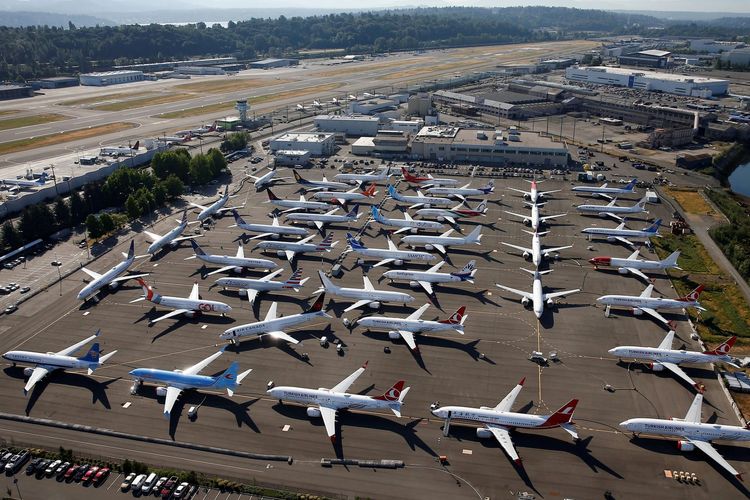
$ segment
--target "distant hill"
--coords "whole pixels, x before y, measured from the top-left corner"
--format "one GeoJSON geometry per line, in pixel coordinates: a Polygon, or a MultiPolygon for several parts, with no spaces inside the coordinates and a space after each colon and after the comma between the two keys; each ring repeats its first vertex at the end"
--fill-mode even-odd
{"type": "Polygon", "coordinates": [[[21,11],[0,11],[0,26],[13,27],[36,26],[55,26],[68,28],[70,21],[77,27],[112,26],[118,24],[113,21],[103,18],[86,15],[72,14],[74,15],[53,13],[21,11]]]}

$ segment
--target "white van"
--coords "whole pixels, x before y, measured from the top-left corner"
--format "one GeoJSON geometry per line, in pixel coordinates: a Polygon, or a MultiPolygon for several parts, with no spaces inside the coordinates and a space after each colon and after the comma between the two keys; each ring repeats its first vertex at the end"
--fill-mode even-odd
{"type": "Polygon", "coordinates": [[[149,495],[153,487],[159,476],[155,473],[151,472],[148,476],[142,486],[141,491],[143,495],[149,495]]]}
{"type": "Polygon", "coordinates": [[[135,478],[131,484],[131,490],[135,492],[140,491],[146,479],[147,475],[145,474],[140,474],[135,478]]]}

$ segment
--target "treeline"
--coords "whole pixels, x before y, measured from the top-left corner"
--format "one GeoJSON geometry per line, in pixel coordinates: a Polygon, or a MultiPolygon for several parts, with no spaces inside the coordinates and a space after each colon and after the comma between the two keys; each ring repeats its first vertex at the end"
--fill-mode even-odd
{"type": "Polygon", "coordinates": [[[729,219],[730,224],[719,226],[710,230],[711,236],[735,268],[746,281],[750,281],[750,209],[736,200],[733,196],[722,190],[712,189],[706,191],[708,196],[729,219]]]}

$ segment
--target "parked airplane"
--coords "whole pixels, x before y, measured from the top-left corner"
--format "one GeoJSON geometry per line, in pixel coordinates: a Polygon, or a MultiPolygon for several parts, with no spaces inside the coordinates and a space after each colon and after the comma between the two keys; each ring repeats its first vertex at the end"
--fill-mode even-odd
{"type": "Polygon", "coordinates": [[[371,183],[368,188],[364,189],[364,190],[358,187],[345,192],[325,191],[321,191],[314,193],[312,197],[318,200],[329,202],[338,202],[341,206],[352,201],[357,201],[364,200],[368,198],[373,198],[378,192],[374,183],[371,183]]]}
{"type": "Polygon", "coordinates": [[[238,374],[239,363],[233,362],[222,374],[215,376],[199,375],[199,372],[224,353],[224,348],[194,365],[180,370],[166,370],[147,368],[137,368],[128,373],[135,379],[130,393],[135,394],[143,382],[162,384],[156,387],[156,396],[165,398],[163,415],[169,419],[174,405],[183,390],[206,389],[227,390],[227,394],[231,397],[244,378],[252,371],[252,368],[238,374]]]}
{"type": "Polygon", "coordinates": [[[255,232],[260,233],[249,239],[257,239],[271,236],[270,237],[277,239],[281,236],[306,236],[308,233],[307,229],[286,225],[280,225],[277,217],[273,217],[273,223],[269,225],[265,224],[248,223],[238,214],[236,210],[232,210],[236,224],[228,227],[238,227],[246,231],[255,232]]]}
{"type": "Polygon", "coordinates": [[[388,185],[387,190],[389,196],[398,203],[411,203],[410,209],[421,207],[446,206],[455,203],[448,198],[440,197],[429,197],[425,196],[418,190],[416,196],[406,195],[400,194],[393,185],[388,185]]]}
{"type": "Polygon", "coordinates": [[[287,208],[281,213],[285,213],[300,210],[327,210],[330,208],[330,204],[322,202],[305,200],[304,196],[300,195],[299,200],[284,199],[278,198],[269,188],[267,191],[269,200],[264,203],[270,203],[281,208],[287,208]]]}
{"type": "Polygon", "coordinates": [[[465,313],[466,307],[462,306],[447,319],[436,321],[422,320],[421,317],[430,305],[426,304],[405,318],[397,318],[382,316],[368,316],[357,319],[352,324],[352,329],[357,326],[362,326],[369,329],[388,330],[389,338],[393,340],[402,338],[412,351],[418,351],[414,335],[426,332],[435,332],[449,330],[455,331],[463,335],[464,323],[468,317],[465,313]]]}
{"type": "Polygon", "coordinates": [[[460,237],[449,236],[453,232],[453,228],[438,236],[418,235],[409,235],[402,237],[401,242],[413,247],[416,246],[423,246],[428,250],[434,249],[444,255],[447,253],[446,247],[467,245],[472,243],[480,245],[482,226],[477,226],[469,235],[460,237]]]}
{"type": "Polygon", "coordinates": [[[322,271],[318,271],[322,284],[321,290],[335,296],[355,300],[355,302],[344,310],[344,313],[366,305],[371,308],[376,309],[380,307],[381,302],[393,302],[405,304],[415,301],[411,295],[401,292],[378,290],[375,289],[367,276],[363,276],[364,287],[361,289],[341,287],[334,285],[331,281],[322,271]]]}
{"type": "Polygon", "coordinates": [[[750,424],[744,427],[701,422],[701,409],[703,401],[703,395],[697,393],[684,419],[675,418],[667,419],[645,418],[635,418],[624,421],[618,425],[636,435],[647,434],[682,438],[676,442],[679,450],[688,452],[698,448],[710,458],[738,479],[742,480],[741,474],[721,456],[710,443],[715,440],[750,441],[750,424]]]}
{"type": "Polygon", "coordinates": [[[301,279],[302,273],[302,269],[300,268],[293,272],[289,279],[282,282],[272,281],[272,279],[284,271],[281,267],[275,271],[257,279],[243,278],[220,278],[211,286],[222,286],[226,291],[226,287],[237,288],[240,296],[246,295],[251,306],[259,293],[269,291],[279,291],[291,289],[297,292],[310,278],[301,279]]]}
{"type": "Polygon", "coordinates": [[[431,406],[431,413],[435,416],[445,420],[443,434],[447,437],[450,427],[450,423],[454,420],[472,423],[482,423],[483,427],[477,428],[476,433],[478,438],[487,438],[494,437],[506,453],[518,466],[522,466],[522,462],[513,444],[510,433],[511,429],[549,429],[559,427],[570,434],[576,442],[579,438],[572,420],[574,412],[578,403],[578,399],[571,400],[551,415],[532,415],[510,411],[525,382],[525,377],[511,390],[501,402],[494,407],[482,406],[478,408],[461,406],[447,406],[441,407],[438,402],[431,406]]]}
{"type": "Polygon", "coordinates": [[[192,140],[192,134],[178,135],[172,136],[161,136],[157,138],[157,140],[167,144],[176,144],[181,143],[188,142],[192,140]]]}
{"type": "Polygon", "coordinates": [[[178,226],[174,228],[164,235],[160,235],[144,230],[143,232],[152,243],[148,248],[147,253],[153,256],[163,248],[168,245],[172,248],[176,248],[179,242],[196,238],[202,235],[181,236],[181,235],[188,225],[187,216],[187,210],[184,210],[182,218],[178,226]]]}
{"type": "Polygon", "coordinates": [[[521,302],[525,307],[531,302],[532,308],[537,318],[541,318],[545,306],[550,307],[554,305],[554,298],[563,297],[579,292],[580,289],[569,290],[560,292],[544,293],[541,278],[542,275],[552,272],[551,270],[539,271],[533,271],[521,268],[521,270],[531,274],[533,278],[532,293],[526,292],[498,284],[495,285],[502,289],[521,296],[521,302]]]}
{"type": "Polygon", "coordinates": [[[416,184],[420,187],[424,188],[436,186],[454,186],[458,184],[457,179],[443,178],[433,178],[431,174],[428,174],[427,177],[420,177],[412,174],[404,167],[401,168],[403,179],[412,184],[416,184]]]}
{"type": "Polygon", "coordinates": [[[268,188],[272,186],[276,183],[280,181],[287,180],[287,177],[276,177],[277,172],[276,168],[271,168],[268,172],[261,176],[248,175],[254,180],[254,186],[257,192],[268,188]]]}
{"type": "Polygon", "coordinates": [[[298,325],[321,318],[332,318],[323,309],[325,294],[321,294],[317,298],[315,302],[304,312],[287,316],[277,316],[277,302],[273,302],[270,307],[263,320],[230,328],[220,335],[221,340],[228,340],[235,344],[241,342],[243,338],[248,336],[257,337],[264,335],[268,335],[276,339],[280,339],[293,344],[299,343],[299,341],[287,334],[284,329],[298,325]]]}
{"type": "Polygon", "coordinates": [[[462,282],[467,282],[472,283],[476,273],[475,260],[470,260],[461,271],[449,273],[441,273],[437,271],[445,264],[445,260],[440,262],[426,271],[406,270],[390,270],[384,273],[381,277],[393,280],[402,280],[409,281],[410,286],[414,288],[421,286],[428,295],[434,295],[432,284],[436,284],[462,282]]]}
{"type": "Polygon", "coordinates": [[[668,269],[682,269],[676,265],[681,251],[675,251],[663,260],[646,260],[638,259],[640,249],[636,249],[628,258],[600,257],[595,257],[589,260],[597,270],[600,267],[617,267],[620,274],[624,274],[631,273],[647,281],[650,281],[649,277],[640,270],[655,271],[662,271],[668,269]]]}
{"type": "Polygon", "coordinates": [[[634,315],[638,316],[643,314],[644,312],[665,324],[671,325],[671,322],[667,320],[656,311],[659,309],[685,309],[692,307],[704,312],[705,310],[698,301],[700,294],[704,288],[702,284],[684,297],[676,299],[653,297],[651,295],[655,286],[651,283],[639,296],[617,295],[608,295],[602,296],[596,299],[597,303],[607,306],[607,310],[612,306],[632,308],[634,315]]]}
{"type": "Polygon", "coordinates": [[[728,354],[736,341],[737,337],[733,336],[713,350],[703,352],[680,350],[673,350],[672,345],[675,333],[671,329],[657,348],[634,346],[620,346],[609,350],[608,352],[621,358],[630,358],[638,360],[647,360],[651,361],[648,365],[650,369],[656,372],[667,369],[690,384],[699,392],[703,393],[703,387],[692,379],[678,366],[682,363],[725,363],[736,366],[728,354]]]}
{"type": "Polygon", "coordinates": [[[192,202],[188,203],[192,206],[200,209],[197,219],[201,222],[210,217],[212,217],[218,214],[222,216],[224,212],[234,210],[241,207],[225,207],[226,204],[229,198],[229,184],[225,188],[224,192],[220,198],[209,206],[200,205],[192,202]]]}
{"type": "Polygon", "coordinates": [[[443,223],[424,220],[415,220],[406,212],[404,212],[404,219],[395,219],[382,216],[377,207],[372,206],[371,209],[373,219],[377,222],[384,226],[400,228],[393,233],[396,234],[407,231],[415,232],[420,229],[427,230],[434,230],[441,231],[443,228],[443,223]]]}
{"type": "Polygon", "coordinates": [[[524,215],[508,211],[503,211],[506,213],[522,219],[524,224],[530,226],[534,231],[538,231],[542,223],[546,223],[547,221],[552,219],[566,216],[568,213],[544,216],[540,216],[539,211],[539,207],[544,205],[546,203],[525,203],[531,208],[531,215],[524,215]]]}
{"type": "Polygon", "coordinates": [[[485,185],[478,188],[469,188],[470,183],[468,183],[463,186],[458,188],[454,187],[432,187],[426,190],[428,194],[442,196],[451,196],[463,200],[467,197],[488,195],[494,191],[494,179],[490,179],[485,185]]]}
{"type": "Polygon", "coordinates": [[[340,173],[334,176],[334,178],[342,182],[355,183],[360,183],[367,182],[376,183],[380,181],[386,181],[391,175],[389,166],[387,169],[381,169],[377,174],[374,170],[363,174],[351,173],[340,173]]]}
{"type": "Polygon", "coordinates": [[[582,212],[585,214],[597,215],[603,217],[607,217],[608,216],[620,221],[624,219],[617,214],[632,214],[649,213],[646,209],[647,198],[645,197],[633,205],[628,207],[618,206],[615,205],[617,198],[614,198],[611,202],[606,205],[583,204],[576,207],[577,211],[582,212]]]}
{"type": "Polygon", "coordinates": [[[550,194],[562,191],[560,190],[538,191],[537,180],[527,181],[531,185],[529,191],[509,187],[507,188],[511,190],[517,192],[522,193],[524,198],[534,204],[540,201],[545,198],[548,198],[550,194]]]}
{"type": "Polygon", "coordinates": [[[401,265],[406,261],[431,261],[435,258],[432,254],[425,252],[403,250],[399,250],[395,244],[387,237],[388,249],[366,247],[349,233],[346,234],[347,241],[352,251],[364,257],[372,257],[382,259],[371,267],[378,267],[390,263],[397,265],[401,265]]]}
{"type": "Polygon", "coordinates": [[[642,230],[633,230],[624,228],[626,221],[623,221],[618,227],[613,229],[609,228],[590,227],[582,230],[581,232],[588,235],[589,239],[593,237],[604,236],[609,242],[618,241],[632,247],[635,246],[634,243],[627,239],[628,237],[643,238],[648,242],[650,237],[660,237],[658,230],[663,219],[658,219],[642,230]]]}
{"type": "Polygon", "coordinates": [[[48,352],[44,353],[28,351],[9,351],[1,356],[5,359],[12,362],[14,367],[17,363],[32,364],[35,368],[24,368],[24,375],[29,377],[24,388],[24,395],[33,390],[34,386],[51,372],[56,370],[75,369],[86,369],[89,376],[95,370],[100,367],[117,352],[116,350],[101,356],[99,343],[94,343],[87,353],[81,357],[72,356],[76,351],[99,336],[99,330],[95,334],[67,348],[57,352],[48,352]]]}
{"type": "Polygon", "coordinates": [[[188,298],[164,296],[154,292],[152,288],[141,278],[137,278],[138,283],[142,286],[144,296],[131,301],[131,303],[147,300],[153,303],[167,307],[173,308],[174,310],[164,315],[149,321],[149,325],[152,325],[156,322],[183,314],[191,319],[197,313],[219,312],[223,316],[232,310],[230,306],[222,302],[206,300],[201,299],[199,293],[199,285],[195,282],[188,298]]]}
{"type": "Polygon", "coordinates": [[[332,243],[333,233],[329,232],[327,236],[319,243],[315,244],[309,242],[314,238],[314,234],[296,242],[278,241],[260,241],[254,249],[260,249],[263,251],[271,250],[276,252],[279,257],[286,257],[289,262],[293,263],[297,253],[318,253],[323,251],[330,252],[333,247],[335,247],[338,241],[332,243]]]}
{"type": "Polygon", "coordinates": [[[312,106],[316,108],[322,108],[322,104],[319,101],[315,100],[312,102],[312,106]]]}
{"type": "Polygon", "coordinates": [[[345,190],[349,188],[350,184],[344,182],[328,181],[325,175],[321,181],[309,180],[304,178],[295,170],[293,170],[294,177],[297,183],[301,185],[307,190],[345,190]]]}
{"type": "Polygon", "coordinates": [[[531,248],[514,245],[509,243],[501,242],[503,245],[522,251],[524,259],[531,260],[537,269],[541,263],[542,259],[550,259],[552,254],[571,247],[572,249],[573,245],[549,248],[542,250],[542,246],[540,242],[540,236],[548,234],[548,231],[539,233],[526,231],[523,231],[532,236],[532,244],[531,248]]]}
{"type": "Polygon", "coordinates": [[[149,273],[121,276],[120,275],[127,271],[135,260],[134,245],[134,240],[132,240],[127,254],[123,253],[125,259],[103,274],[99,274],[84,267],[80,268],[93,279],[77,295],[78,300],[86,300],[90,297],[95,295],[98,291],[105,286],[109,286],[110,290],[115,290],[121,282],[131,279],[145,277],[149,273]]]}
{"type": "Polygon", "coordinates": [[[576,186],[572,188],[572,192],[588,193],[600,196],[606,199],[612,199],[611,195],[635,194],[634,190],[638,179],[632,179],[624,188],[608,187],[608,183],[605,183],[600,186],[576,186]]]}
{"type": "Polygon", "coordinates": [[[346,223],[347,224],[357,221],[362,214],[359,211],[359,204],[356,204],[351,211],[342,215],[336,215],[338,208],[332,210],[323,214],[313,213],[291,213],[286,216],[286,220],[292,222],[301,222],[313,225],[322,231],[326,224],[346,223]]]}
{"type": "Polygon", "coordinates": [[[131,156],[137,154],[139,149],[139,141],[136,142],[132,147],[128,146],[106,147],[101,148],[99,155],[102,156],[110,156],[114,157],[123,156],[131,156]]]}
{"type": "Polygon", "coordinates": [[[370,410],[389,409],[398,417],[402,416],[400,412],[404,399],[410,388],[404,388],[405,382],[401,380],[397,382],[382,395],[373,397],[364,395],[346,393],[349,388],[365,370],[367,366],[367,361],[364,365],[330,389],[314,389],[286,386],[273,387],[266,392],[281,402],[286,401],[291,401],[307,405],[307,415],[314,418],[322,417],[327,434],[333,443],[336,439],[335,421],[337,411],[344,409],[370,410]]]}
{"type": "Polygon", "coordinates": [[[455,226],[457,219],[469,218],[479,216],[485,216],[487,211],[487,201],[484,200],[477,205],[476,209],[467,208],[463,209],[459,208],[466,203],[462,202],[451,209],[435,208],[423,208],[416,211],[416,215],[425,218],[435,218],[438,222],[446,221],[455,226]]]}
{"type": "Polygon", "coordinates": [[[0,184],[7,186],[11,186],[14,190],[44,186],[48,178],[47,172],[43,172],[38,178],[31,180],[23,179],[4,179],[0,180],[0,184]]]}
{"type": "Polygon", "coordinates": [[[195,254],[185,259],[186,260],[197,258],[205,263],[221,265],[224,266],[208,273],[204,276],[209,276],[220,273],[231,271],[238,273],[242,272],[243,268],[253,268],[270,270],[278,267],[276,263],[267,259],[248,258],[244,256],[244,251],[242,243],[238,244],[238,249],[235,256],[207,254],[195,241],[191,240],[191,244],[195,254]]]}
{"type": "Polygon", "coordinates": [[[209,126],[203,126],[195,129],[180,130],[174,134],[178,136],[191,135],[199,137],[202,135],[216,130],[216,126],[217,125],[213,124],[209,126]]]}

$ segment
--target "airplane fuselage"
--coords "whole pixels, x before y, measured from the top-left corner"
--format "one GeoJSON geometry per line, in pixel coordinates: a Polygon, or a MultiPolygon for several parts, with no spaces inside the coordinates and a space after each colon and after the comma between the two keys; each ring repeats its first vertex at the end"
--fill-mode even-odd
{"type": "Polygon", "coordinates": [[[624,267],[642,270],[662,270],[669,267],[660,261],[653,261],[637,259],[628,259],[604,257],[600,257],[591,260],[594,265],[598,267],[600,266],[607,267],[617,267],[622,268],[624,267]]]}
{"type": "Polygon", "coordinates": [[[409,303],[415,300],[413,297],[405,293],[400,292],[357,289],[342,287],[337,287],[334,289],[326,289],[326,292],[339,297],[357,300],[369,300],[375,302],[382,302],[409,303]]]}
{"type": "Polygon", "coordinates": [[[129,374],[139,381],[148,382],[166,385],[180,389],[192,389],[209,388],[215,384],[215,378],[210,376],[194,374],[196,375],[186,374],[168,370],[153,369],[147,368],[139,368],[131,371],[129,374]]]}
{"type": "Polygon", "coordinates": [[[620,357],[678,364],[685,363],[697,364],[704,363],[731,362],[731,358],[727,355],[714,355],[682,350],[664,349],[633,346],[621,346],[608,351],[612,354],[620,357]]]}
{"type": "Polygon", "coordinates": [[[251,289],[259,291],[275,291],[289,289],[293,289],[294,287],[283,282],[269,281],[265,281],[257,279],[239,278],[221,278],[215,281],[216,285],[225,287],[243,289],[251,289]]]}
{"type": "Polygon", "coordinates": [[[278,267],[276,263],[267,259],[261,259],[230,256],[214,255],[204,254],[206,255],[196,255],[197,258],[206,263],[228,266],[234,266],[238,268],[250,268],[273,269],[278,267]]]}
{"type": "Polygon", "coordinates": [[[325,191],[316,192],[312,197],[319,200],[341,200],[348,201],[363,200],[367,198],[366,194],[355,192],[341,192],[325,191]]]}
{"type": "Polygon", "coordinates": [[[391,270],[384,273],[383,277],[393,280],[416,281],[423,281],[431,283],[441,283],[458,282],[463,281],[460,277],[447,273],[421,271],[399,270],[391,270]]]}
{"type": "Polygon", "coordinates": [[[453,204],[455,202],[448,198],[440,197],[421,196],[403,195],[398,193],[392,198],[398,202],[417,204],[421,204],[429,206],[437,205],[438,206],[444,206],[453,204]]]}
{"type": "Polygon", "coordinates": [[[331,317],[322,311],[306,313],[300,313],[288,316],[265,321],[260,321],[242,325],[225,330],[219,337],[224,340],[235,340],[242,337],[263,335],[270,332],[279,331],[320,318],[326,318],[331,317]]]}
{"type": "Polygon", "coordinates": [[[444,406],[431,411],[436,417],[445,419],[449,417],[453,421],[457,420],[467,422],[497,425],[510,428],[549,428],[544,426],[547,416],[532,415],[512,412],[500,412],[490,408],[474,408],[458,406],[444,406]]]}
{"type": "Polygon", "coordinates": [[[443,228],[443,224],[437,222],[421,220],[397,219],[381,217],[376,221],[386,226],[404,228],[411,228],[431,230],[440,230],[443,228]]]}
{"type": "Polygon", "coordinates": [[[632,432],[656,435],[673,436],[702,441],[722,440],[743,441],[750,441],[750,430],[738,426],[687,422],[676,420],[671,420],[647,418],[634,418],[623,422],[619,425],[632,432]]]}
{"type": "Polygon", "coordinates": [[[583,228],[582,233],[596,236],[615,237],[623,237],[648,238],[656,236],[660,236],[658,232],[645,231],[641,230],[619,229],[597,228],[583,228]]]}
{"type": "Polygon", "coordinates": [[[442,196],[480,196],[488,194],[491,190],[486,190],[474,188],[466,188],[444,187],[432,187],[427,190],[428,194],[442,196]]]}
{"type": "Polygon", "coordinates": [[[14,363],[20,363],[50,367],[54,369],[95,369],[101,366],[99,362],[85,361],[72,356],[67,356],[55,354],[26,351],[9,351],[2,355],[3,358],[14,363]]]}
{"type": "Polygon", "coordinates": [[[321,252],[325,250],[318,248],[317,244],[311,243],[302,243],[278,241],[261,241],[256,246],[256,248],[267,250],[286,251],[288,250],[297,253],[321,252]]]}
{"type": "Polygon", "coordinates": [[[462,326],[459,324],[441,323],[437,321],[419,320],[414,320],[373,316],[357,319],[356,324],[368,328],[393,331],[402,330],[414,333],[423,332],[431,332],[449,330],[462,330],[462,326]]]}
{"type": "Polygon", "coordinates": [[[167,296],[156,296],[152,301],[153,303],[167,307],[178,309],[186,309],[192,311],[226,313],[230,312],[232,308],[223,302],[207,300],[183,298],[167,296]]]}
{"type": "Polygon", "coordinates": [[[306,229],[285,225],[277,225],[246,223],[242,224],[237,224],[238,227],[247,231],[261,233],[268,233],[280,235],[288,235],[305,236],[309,233],[306,229]]]}
{"type": "Polygon", "coordinates": [[[222,196],[221,198],[209,206],[204,209],[199,213],[197,217],[200,222],[214,215],[220,211],[226,204],[228,200],[228,196],[226,197],[222,196]]]}
{"type": "Polygon", "coordinates": [[[575,208],[580,212],[602,214],[600,213],[627,214],[635,214],[647,212],[645,208],[638,206],[625,207],[621,206],[595,205],[580,205],[575,208]]]}
{"type": "Polygon", "coordinates": [[[344,393],[334,393],[327,389],[313,389],[285,386],[279,386],[268,390],[267,393],[276,399],[295,402],[306,405],[318,405],[335,409],[389,409],[393,406],[395,402],[383,400],[378,400],[364,395],[344,393]]]}
{"type": "Polygon", "coordinates": [[[151,244],[147,249],[147,253],[154,255],[161,249],[165,246],[171,243],[175,238],[179,237],[187,226],[187,223],[182,223],[174,228],[151,244]]]}
{"type": "Polygon", "coordinates": [[[362,256],[383,259],[394,259],[402,261],[430,261],[434,260],[435,256],[429,253],[425,252],[402,250],[377,249],[373,248],[365,248],[363,249],[353,249],[354,252],[362,256]]]}
{"type": "Polygon", "coordinates": [[[278,199],[276,200],[271,200],[270,203],[282,208],[308,209],[313,210],[327,210],[331,208],[329,204],[322,202],[311,201],[293,200],[278,199]]]}
{"type": "Polygon", "coordinates": [[[292,213],[285,216],[287,221],[298,222],[311,222],[334,223],[354,222],[358,220],[356,216],[328,214],[300,213],[292,213]]]}
{"type": "Polygon", "coordinates": [[[455,246],[468,244],[465,237],[439,236],[415,235],[407,235],[402,238],[401,242],[411,246],[425,246],[430,245],[455,246]]]}
{"type": "Polygon", "coordinates": [[[129,269],[130,265],[132,265],[134,258],[129,258],[124,261],[122,261],[98,278],[93,280],[82,289],[76,297],[80,300],[84,300],[94,294],[103,287],[108,285],[112,280],[118,277],[129,269]]]}
{"type": "Polygon", "coordinates": [[[685,301],[674,299],[654,297],[641,297],[621,295],[606,295],[596,299],[598,303],[605,305],[638,308],[663,309],[681,309],[691,307],[701,307],[698,301],[685,301]]]}

